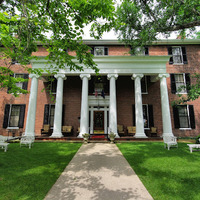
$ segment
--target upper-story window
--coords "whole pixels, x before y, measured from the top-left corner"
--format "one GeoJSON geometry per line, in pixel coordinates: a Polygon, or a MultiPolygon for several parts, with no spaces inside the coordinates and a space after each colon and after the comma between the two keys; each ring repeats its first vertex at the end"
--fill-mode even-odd
{"type": "Polygon", "coordinates": [[[97,47],[92,47],[91,54],[95,55],[96,56],[103,56],[108,55],[108,47],[100,46],[95,46],[97,47]]]}
{"type": "Polygon", "coordinates": [[[149,55],[149,48],[147,47],[136,47],[134,53],[132,51],[132,46],[131,48],[131,55],[145,56],[149,55]]]}
{"type": "Polygon", "coordinates": [[[186,49],[185,47],[181,47],[175,46],[173,47],[168,47],[168,55],[172,55],[172,56],[169,61],[169,64],[185,64],[189,63],[187,61],[186,49]]]}
{"type": "MultiPolygon", "coordinates": [[[[27,90],[28,85],[28,81],[23,81],[25,82],[16,82],[15,85],[21,89],[26,90],[27,90]]],[[[13,76],[11,77],[17,78],[28,79],[28,74],[20,74],[16,73],[10,76],[13,76]]],[[[12,93],[11,88],[8,88],[7,94],[8,93],[12,93]]]]}
{"type": "Polygon", "coordinates": [[[183,73],[181,74],[170,74],[171,84],[171,92],[174,94],[182,94],[187,93],[187,91],[190,85],[190,74],[188,73],[183,73]]]}

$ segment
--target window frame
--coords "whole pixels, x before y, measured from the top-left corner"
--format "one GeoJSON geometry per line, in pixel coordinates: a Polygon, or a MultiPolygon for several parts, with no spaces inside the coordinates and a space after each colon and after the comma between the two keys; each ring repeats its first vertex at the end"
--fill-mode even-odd
{"type": "Polygon", "coordinates": [[[183,59],[182,47],[180,46],[172,46],[172,50],[173,64],[176,65],[183,65],[184,64],[183,59]],[[174,60],[175,60],[174,57],[176,56],[180,56],[181,60],[181,62],[175,63],[174,60]],[[175,49],[179,48],[180,54],[173,54],[173,49],[177,48],[175,49]]]}

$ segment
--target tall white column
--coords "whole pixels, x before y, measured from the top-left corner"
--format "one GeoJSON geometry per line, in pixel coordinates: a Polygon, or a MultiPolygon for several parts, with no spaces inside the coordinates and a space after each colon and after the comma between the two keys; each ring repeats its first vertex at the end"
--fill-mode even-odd
{"type": "Polygon", "coordinates": [[[158,76],[160,80],[160,84],[161,100],[162,113],[163,129],[163,136],[174,136],[172,132],[171,118],[170,111],[168,95],[168,92],[166,78],[169,77],[169,74],[159,74],[158,76]]]}
{"type": "Polygon", "coordinates": [[[29,104],[27,117],[26,124],[25,135],[28,136],[35,136],[35,123],[36,113],[37,99],[38,83],[38,81],[39,75],[34,74],[30,74],[29,76],[32,80],[31,81],[31,87],[30,91],[29,104]]]}
{"type": "Polygon", "coordinates": [[[63,104],[63,83],[66,78],[64,74],[56,74],[55,77],[57,79],[57,83],[56,98],[55,110],[54,117],[54,123],[53,132],[51,136],[52,137],[63,137],[61,128],[62,124],[62,120],[63,104]]]}
{"type": "Polygon", "coordinates": [[[110,132],[111,132],[115,133],[117,138],[119,138],[119,136],[117,130],[117,109],[116,92],[116,80],[118,77],[118,75],[116,74],[108,74],[107,76],[110,81],[110,97],[109,114],[109,126],[110,132]]]}
{"type": "Polygon", "coordinates": [[[89,116],[88,99],[88,81],[90,78],[91,77],[90,74],[81,74],[80,77],[82,80],[82,95],[81,106],[81,110],[80,127],[80,132],[78,136],[80,138],[82,138],[84,133],[89,133],[88,126],[89,128],[89,116]]]}
{"type": "Polygon", "coordinates": [[[134,137],[137,138],[147,138],[147,137],[144,132],[144,125],[143,110],[142,101],[141,84],[141,79],[143,76],[143,74],[133,74],[132,76],[132,80],[135,80],[135,111],[136,127],[136,133],[134,137]]]}

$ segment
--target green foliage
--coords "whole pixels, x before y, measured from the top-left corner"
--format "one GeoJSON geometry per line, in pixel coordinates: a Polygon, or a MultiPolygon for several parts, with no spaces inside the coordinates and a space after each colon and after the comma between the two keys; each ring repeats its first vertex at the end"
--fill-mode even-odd
{"type": "Polygon", "coordinates": [[[128,45],[132,45],[134,47],[149,45],[156,40],[159,34],[164,34],[168,37],[172,31],[178,31],[183,39],[186,35],[186,29],[189,29],[190,31],[194,31],[195,27],[200,25],[200,7],[199,0],[185,0],[175,1],[171,0],[167,1],[143,0],[123,0],[121,5],[118,6],[116,14],[115,25],[115,29],[120,35],[118,37],[128,45]]]}
{"type": "Polygon", "coordinates": [[[19,143],[10,144],[6,153],[2,150],[0,152],[0,200],[7,200],[11,199],[14,200],[25,199],[34,200],[38,199],[43,199],[47,193],[51,188],[57,179],[71,160],[81,145],[80,143],[34,143],[34,146],[30,149],[24,146],[20,148],[19,143]]]}
{"type": "MultiPolygon", "coordinates": [[[[102,31],[98,31],[96,37],[100,37],[102,33],[110,28],[112,26],[108,22],[113,19],[114,4],[112,0],[91,0],[87,1],[83,0],[59,0],[55,1],[49,0],[4,0],[0,2],[0,22],[1,20],[0,29],[0,43],[1,47],[0,54],[1,52],[0,58],[8,62],[0,67],[6,67],[10,69],[12,64],[11,60],[16,61],[24,67],[26,67],[32,58],[37,59],[31,53],[37,51],[37,41],[48,50],[50,56],[47,56],[47,60],[51,63],[52,61],[57,64],[51,66],[51,72],[56,73],[61,69],[65,69],[67,65],[72,70],[83,70],[83,65],[93,69],[97,74],[99,70],[93,61],[93,57],[90,53],[90,48],[82,42],[83,28],[87,25],[92,23],[92,29],[95,33],[95,25],[102,31]],[[75,57],[68,54],[68,50],[77,52],[75,57]],[[72,59],[77,59],[80,64],[76,64],[72,59]],[[106,21],[103,24],[99,19],[106,21]]],[[[2,80],[6,82],[8,78],[1,70],[2,80]]],[[[36,73],[41,74],[41,71],[34,71],[26,68],[30,73],[36,73]]],[[[15,84],[10,84],[11,89],[15,84]]],[[[13,88],[14,92],[18,88],[13,88]]]]}
{"type": "Polygon", "coordinates": [[[198,135],[196,139],[196,144],[200,144],[200,140],[198,139],[200,139],[200,135],[198,135]]]}
{"type": "Polygon", "coordinates": [[[133,143],[127,143],[117,144],[117,145],[122,153],[152,196],[154,200],[166,200],[170,199],[177,200],[190,199],[195,200],[199,200],[200,194],[199,187],[200,177],[199,164],[200,160],[199,151],[195,152],[191,154],[188,147],[186,143],[179,143],[179,148],[171,148],[170,151],[164,148],[163,142],[135,142],[133,143]]]}

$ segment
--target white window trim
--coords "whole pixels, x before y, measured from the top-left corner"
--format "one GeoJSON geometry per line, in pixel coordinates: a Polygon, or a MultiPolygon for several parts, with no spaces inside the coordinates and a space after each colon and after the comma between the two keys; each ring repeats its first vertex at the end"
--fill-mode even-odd
{"type": "MultiPolygon", "coordinates": [[[[183,74],[184,85],[186,88],[186,82],[185,73],[176,73],[175,75],[181,74],[182,76],[183,74]]],[[[187,94],[187,89],[186,92],[177,92],[178,90],[177,86],[176,89],[176,94],[187,94]]],[[[176,77],[175,79],[175,84],[176,84],[176,77]]],[[[176,85],[175,85],[175,86],[176,86],[176,85]]]]}
{"type": "Polygon", "coordinates": [[[173,61],[173,65],[183,65],[184,64],[183,59],[183,55],[181,46],[172,46],[172,52],[173,61]],[[182,63],[175,63],[174,61],[174,57],[173,56],[174,56],[173,52],[173,48],[180,48],[180,52],[181,52],[180,56],[181,56],[182,63]]]}

